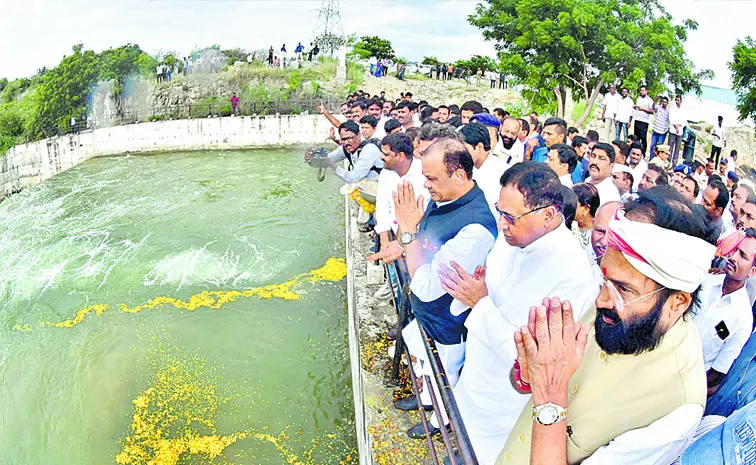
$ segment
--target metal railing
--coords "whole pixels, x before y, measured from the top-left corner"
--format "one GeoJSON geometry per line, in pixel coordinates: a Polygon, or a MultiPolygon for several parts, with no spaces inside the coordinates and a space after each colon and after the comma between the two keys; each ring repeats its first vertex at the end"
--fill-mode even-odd
{"type": "MultiPolygon", "coordinates": [[[[428,362],[435,377],[441,399],[437,399],[428,376],[424,375],[423,385],[429,391],[434,413],[439,421],[439,427],[447,457],[452,465],[478,465],[478,461],[473,449],[465,426],[434,342],[426,333],[422,325],[417,324],[424,344],[428,362]],[[450,433],[443,423],[442,407],[448,416],[450,433]]],[[[402,336],[402,328],[414,316],[409,297],[410,293],[409,287],[410,279],[404,260],[396,260],[390,265],[384,263],[386,275],[390,277],[388,267],[393,267],[398,280],[398,295],[394,293],[393,285],[388,284],[392,291],[392,298],[398,314],[396,330],[396,348],[392,362],[388,383],[395,385],[399,383],[402,354],[406,356],[413,392],[420,406],[420,400],[418,384],[412,365],[411,356],[402,336]]],[[[426,435],[426,441],[433,463],[440,464],[439,455],[430,433],[430,425],[425,411],[421,405],[419,410],[422,425],[426,435]]]]}

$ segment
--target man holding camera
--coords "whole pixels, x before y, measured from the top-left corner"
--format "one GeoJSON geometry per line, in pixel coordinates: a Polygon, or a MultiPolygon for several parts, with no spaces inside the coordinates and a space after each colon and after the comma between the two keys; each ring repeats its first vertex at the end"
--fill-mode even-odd
{"type": "Polygon", "coordinates": [[[305,154],[304,160],[313,167],[326,168],[332,169],[335,175],[340,178],[346,183],[358,183],[361,179],[376,180],[383,167],[383,162],[381,158],[381,152],[377,145],[362,141],[358,123],[351,121],[346,121],[339,126],[341,145],[324,157],[313,156],[313,152],[308,150],[305,154]],[[346,159],[349,163],[348,170],[337,164],[346,159]]]}

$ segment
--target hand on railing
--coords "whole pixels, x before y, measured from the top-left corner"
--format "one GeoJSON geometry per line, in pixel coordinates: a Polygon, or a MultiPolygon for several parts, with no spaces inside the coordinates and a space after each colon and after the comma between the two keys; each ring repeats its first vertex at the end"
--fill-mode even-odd
{"type": "Polygon", "coordinates": [[[381,246],[381,250],[377,253],[374,254],[367,257],[367,260],[372,262],[380,260],[387,264],[392,264],[396,260],[400,259],[404,251],[399,245],[397,241],[392,241],[387,244],[381,246]]]}

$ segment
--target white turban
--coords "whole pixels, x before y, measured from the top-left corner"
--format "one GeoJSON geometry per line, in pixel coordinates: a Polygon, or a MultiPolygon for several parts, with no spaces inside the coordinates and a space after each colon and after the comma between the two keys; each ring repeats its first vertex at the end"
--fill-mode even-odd
{"type": "Polygon", "coordinates": [[[632,266],[644,275],[669,289],[692,293],[698,288],[707,274],[716,251],[716,247],[701,239],[657,226],[653,224],[631,221],[626,218],[620,209],[608,226],[608,245],[622,253],[632,266]]]}

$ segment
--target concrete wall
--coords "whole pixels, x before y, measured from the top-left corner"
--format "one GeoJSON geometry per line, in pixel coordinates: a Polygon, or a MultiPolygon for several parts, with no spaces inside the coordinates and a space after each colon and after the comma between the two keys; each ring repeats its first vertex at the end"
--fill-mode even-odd
{"type": "Polygon", "coordinates": [[[14,147],[7,152],[0,166],[0,200],[29,187],[34,186],[58,173],[93,157],[119,154],[185,150],[237,149],[292,145],[303,143],[319,143],[325,140],[332,125],[321,115],[288,115],[276,116],[209,118],[186,120],[160,121],[97,129],[79,134],[47,139],[14,147]]]}

